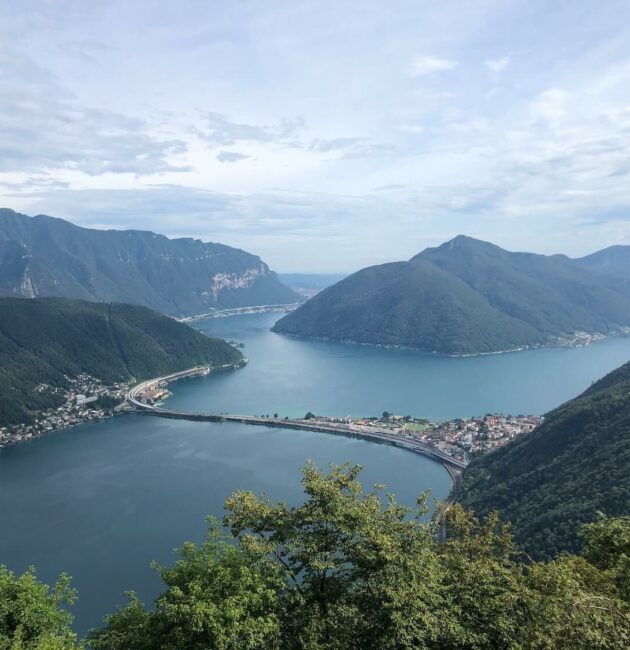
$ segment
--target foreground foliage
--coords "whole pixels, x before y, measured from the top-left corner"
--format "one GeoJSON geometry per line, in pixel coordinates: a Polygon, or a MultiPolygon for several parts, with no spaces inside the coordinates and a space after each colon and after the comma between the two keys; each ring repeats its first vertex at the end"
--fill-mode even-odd
{"type": "MultiPolygon", "coordinates": [[[[531,648],[566,649],[626,648],[630,642],[630,518],[602,519],[585,527],[585,556],[560,556],[547,563],[524,562],[507,529],[493,513],[482,522],[457,504],[442,510],[446,541],[438,542],[439,525],[426,522],[426,493],[412,513],[378,488],[365,493],[358,479],[360,468],[348,466],[334,467],[326,473],[309,464],[302,470],[306,501],[295,508],[241,491],[228,498],[225,523],[231,534],[226,538],[216,521],[211,521],[209,536],[201,545],[185,544],[172,568],[158,567],[166,588],[149,611],[132,593],[128,606],[108,617],[104,627],[89,634],[88,643],[95,650],[343,650],[531,648]]],[[[6,617],[5,593],[1,594],[0,617],[6,617]]],[[[53,619],[54,630],[63,638],[63,629],[53,619]]],[[[30,618],[27,609],[20,616],[30,618]]]]}
{"type": "Polygon", "coordinates": [[[70,580],[68,576],[62,575],[52,589],[38,581],[33,568],[18,577],[0,565],[0,650],[70,650],[77,647],[75,643],[75,636],[70,627],[72,616],[63,608],[74,603],[75,594],[69,585],[70,580]]]}
{"type": "Polygon", "coordinates": [[[536,559],[548,559],[563,551],[577,553],[581,548],[580,530],[585,523],[593,522],[599,510],[610,516],[623,516],[630,512],[630,368],[627,363],[598,381],[581,395],[547,414],[544,422],[531,433],[520,436],[510,444],[472,462],[464,471],[462,483],[456,497],[461,503],[481,516],[497,509],[503,519],[511,522],[517,544],[536,559]]]}

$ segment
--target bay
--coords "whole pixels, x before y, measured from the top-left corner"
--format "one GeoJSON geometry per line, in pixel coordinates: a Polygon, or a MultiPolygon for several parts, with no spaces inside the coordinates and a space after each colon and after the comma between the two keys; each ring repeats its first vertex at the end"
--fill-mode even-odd
{"type": "Polygon", "coordinates": [[[134,589],[147,604],[160,592],[160,581],[148,565],[153,559],[165,565],[175,560],[172,550],[187,540],[201,541],[206,533],[206,515],[222,516],[224,499],[237,489],[246,489],[297,504],[303,500],[299,469],[310,458],[320,466],[350,461],[364,466],[363,481],[368,487],[382,481],[405,505],[413,505],[424,488],[431,488],[432,497],[446,498],[452,482],[443,466],[405,450],[346,437],[244,425],[168,420],[126,414],[109,420],[81,425],[0,450],[0,562],[19,573],[33,564],[41,578],[50,584],[61,571],[71,574],[80,597],[74,609],[76,630],[82,633],[100,624],[103,616],[126,602],[123,593],[134,589]]]}
{"type": "MultiPolygon", "coordinates": [[[[302,500],[299,469],[309,457],[322,466],[349,461],[364,465],[364,483],[384,482],[403,504],[412,505],[423,490],[430,489],[433,497],[445,499],[451,486],[449,474],[436,462],[394,447],[339,436],[241,425],[168,420],[128,415],[101,422],[82,425],[0,451],[0,561],[18,573],[35,564],[42,579],[51,583],[62,570],[71,574],[79,593],[75,626],[80,633],[100,623],[103,616],[125,602],[123,591],[133,589],[148,603],[160,592],[160,581],[148,565],[151,560],[169,564],[174,558],[172,550],[186,540],[203,540],[206,515],[222,516],[224,499],[236,489],[267,491],[271,497],[298,503],[302,500]]],[[[418,352],[293,339],[268,331],[279,314],[255,314],[193,322],[194,326],[209,334],[241,342],[249,363],[243,369],[172,383],[168,408],[193,411],[300,416],[307,411],[331,415],[374,415],[385,410],[439,420],[492,412],[540,414],[558,405],[630,358],[630,338],[607,339],[582,349],[549,349],[467,358],[448,358],[418,352]]]]}

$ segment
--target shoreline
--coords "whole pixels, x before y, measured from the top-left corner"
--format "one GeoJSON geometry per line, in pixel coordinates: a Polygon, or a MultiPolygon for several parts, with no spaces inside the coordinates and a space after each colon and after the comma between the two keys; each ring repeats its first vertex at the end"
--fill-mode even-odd
{"type": "Polygon", "coordinates": [[[455,359],[481,357],[547,349],[580,349],[610,338],[630,337],[630,329],[611,332],[607,334],[597,333],[586,333],[585,338],[563,342],[559,341],[555,344],[551,341],[545,344],[525,346],[493,351],[464,353],[449,353],[403,345],[365,342],[348,339],[338,339],[297,334],[283,331],[275,331],[272,326],[270,332],[298,340],[315,341],[330,343],[386,349],[418,352],[427,355],[455,359]]]}
{"type": "MultiPolygon", "coordinates": [[[[124,384],[124,390],[120,397],[120,402],[111,408],[86,411],[79,413],[72,414],[72,421],[64,421],[59,425],[34,432],[18,430],[10,434],[8,438],[3,439],[0,435],[0,451],[4,448],[44,437],[49,434],[58,432],[92,422],[100,422],[130,412],[127,397],[130,391],[157,382],[155,377],[133,384],[133,379],[124,384]]],[[[228,364],[221,366],[198,366],[173,373],[167,376],[175,380],[179,374],[184,378],[225,370],[232,368],[236,369],[247,364],[248,359],[244,356],[241,362],[234,364],[228,364]]],[[[10,425],[24,428],[32,425],[24,423],[18,425],[10,425]]],[[[168,398],[171,394],[167,394],[162,399],[168,398]]],[[[1,432],[4,427],[0,427],[1,432]]]]}
{"type": "Polygon", "coordinates": [[[303,302],[296,302],[294,303],[263,305],[240,307],[219,309],[204,313],[185,317],[173,317],[180,322],[187,323],[208,318],[224,318],[238,315],[242,315],[264,313],[288,313],[298,308],[303,302]]]}
{"type": "MultiPolygon", "coordinates": [[[[144,381],[131,388],[127,394],[127,402],[131,408],[126,412],[165,418],[215,422],[231,422],[276,428],[295,429],[355,437],[382,444],[389,444],[429,458],[441,464],[449,474],[455,488],[462,472],[468,463],[461,461],[429,444],[392,431],[373,427],[368,428],[354,424],[338,424],[319,420],[270,418],[242,415],[190,413],[174,411],[163,408],[162,403],[168,397],[162,397],[154,403],[145,403],[139,399],[141,392],[161,385],[165,386],[172,381],[208,374],[203,367],[194,367],[184,371],[144,381]]],[[[228,369],[225,365],[222,369],[228,369]]],[[[230,367],[236,369],[235,365],[230,367]]]]}

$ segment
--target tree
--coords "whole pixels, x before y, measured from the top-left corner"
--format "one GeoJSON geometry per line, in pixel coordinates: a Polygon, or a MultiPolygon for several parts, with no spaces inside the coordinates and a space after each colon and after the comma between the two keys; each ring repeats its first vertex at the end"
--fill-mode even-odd
{"type": "Polygon", "coordinates": [[[250,492],[236,492],[226,503],[228,514],[224,521],[243,548],[274,558],[288,587],[281,596],[283,615],[283,637],[290,648],[355,648],[396,647],[395,639],[406,636],[412,639],[433,635],[436,622],[434,615],[422,606],[414,606],[422,597],[440,599],[436,587],[436,556],[426,552],[432,543],[432,528],[419,520],[427,511],[423,494],[415,517],[408,517],[410,511],[376,491],[365,493],[358,479],[360,466],[332,467],[327,474],[309,463],[303,470],[303,484],[307,499],[303,505],[293,508],[256,497],[250,492]]]}
{"type": "Polygon", "coordinates": [[[303,468],[304,504],[292,506],[244,491],[235,492],[226,502],[227,513],[223,521],[229,536],[211,519],[208,539],[200,546],[185,543],[173,568],[157,567],[166,588],[149,611],[131,594],[128,606],[108,617],[104,628],[88,635],[92,650],[399,650],[494,649],[603,650],[628,647],[630,640],[630,606],[627,589],[630,518],[603,519],[585,528],[585,557],[564,555],[549,562],[532,562],[515,546],[509,529],[494,512],[481,521],[458,504],[438,504],[434,520],[426,521],[428,494],[421,495],[414,509],[404,508],[379,485],[366,492],[359,481],[360,467],[347,464],[324,471],[310,463],[303,468]]]}
{"type": "Polygon", "coordinates": [[[55,585],[51,588],[37,580],[35,570],[30,568],[20,576],[16,576],[3,565],[0,565],[0,650],[69,650],[77,648],[75,634],[71,631],[72,616],[66,608],[75,602],[75,592],[70,586],[70,578],[66,575],[61,575],[55,585]]]}
{"type": "Polygon", "coordinates": [[[104,629],[90,632],[88,639],[93,650],[151,650],[159,648],[178,650],[249,650],[267,648],[279,648],[279,626],[277,614],[277,593],[280,587],[280,579],[276,567],[265,558],[228,543],[220,535],[218,524],[212,519],[208,537],[200,547],[188,542],[178,551],[179,559],[171,569],[155,566],[168,589],[156,599],[155,610],[147,611],[134,594],[129,594],[129,605],[108,617],[104,629]]]}

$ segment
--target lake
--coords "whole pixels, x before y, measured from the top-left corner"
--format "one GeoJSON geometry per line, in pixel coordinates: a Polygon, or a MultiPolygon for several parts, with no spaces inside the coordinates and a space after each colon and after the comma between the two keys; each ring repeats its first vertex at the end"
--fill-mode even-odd
{"type": "Polygon", "coordinates": [[[173,559],[172,549],[189,540],[200,541],[206,532],[205,517],[210,514],[222,517],[224,499],[237,489],[267,491],[271,497],[298,504],[302,499],[299,469],[309,457],[321,466],[349,461],[364,465],[364,484],[383,482],[407,505],[413,505],[417,496],[428,486],[435,497],[446,498],[452,482],[444,468],[433,461],[398,448],[340,436],[231,424],[182,421],[127,415],[105,421],[78,426],[0,451],[0,562],[19,572],[34,564],[41,578],[51,583],[61,570],[70,573],[79,592],[79,601],[74,610],[78,632],[99,624],[103,615],[124,602],[123,591],[134,589],[148,603],[160,591],[160,582],[148,565],[151,560],[169,564],[173,559]]]}
{"type": "MultiPolygon", "coordinates": [[[[270,496],[298,503],[301,499],[299,468],[309,457],[321,465],[350,461],[364,465],[364,483],[384,482],[407,505],[423,490],[430,487],[433,497],[445,498],[451,482],[441,464],[394,447],[339,436],[239,425],[167,420],[128,415],[106,421],[82,425],[0,451],[0,562],[19,572],[34,563],[41,578],[51,583],[60,571],[70,572],[79,591],[75,628],[82,633],[124,601],[123,591],[133,589],[148,603],[158,592],[161,584],[148,565],[151,560],[169,564],[173,558],[172,549],[186,540],[202,540],[206,514],[222,516],[224,499],[238,488],[269,492],[270,496]]],[[[515,413],[542,413],[585,389],[591,382],[630,358],[630,338],[610,339],[582,349],[555,349],[456,359],[415,352],[292,339],[268,331],[279,314],[259,314],[194,322],[194,326],[210,334],[242,342],[250,363],[240,370],[174,383],[168,407],[197,411],[257,414],[303,415],[308,410],[323,414],[379,415],[383,410],[438,419],[500,411],[515,413]]]]}
{"type": "Polygon", "coordinates": [[[192,325],[208,334],[244,343],[243,353],[250,359],[248,365],[237,371],[172,383],[173,397],[168,401],[169,408],[192,411],[225,412],[254,415],[278,413],[282,417],[302,416],[308,411],[323,415],[379,416],[383,411],[438,420],[481,415],[490,412],[541,414],[582,392],[595,380],[630,359],[630,337],[607,339],[583,348],[569,349],[543,349],[474,357],[454,358],[413,351],[297,339],[268,331],[280,315],[268,313],[196,321],[192,325]]]}

